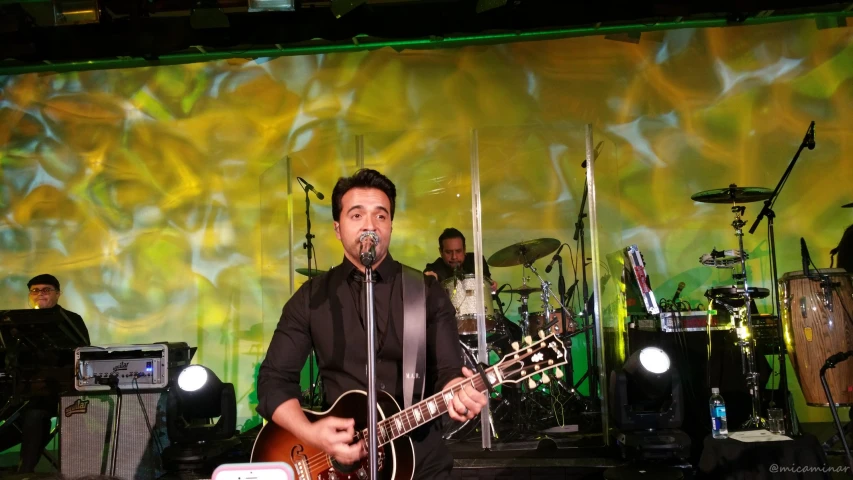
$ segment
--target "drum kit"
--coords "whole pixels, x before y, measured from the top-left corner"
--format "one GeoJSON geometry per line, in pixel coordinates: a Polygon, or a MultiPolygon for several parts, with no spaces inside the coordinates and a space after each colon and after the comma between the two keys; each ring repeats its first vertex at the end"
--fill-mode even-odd
{"type": "MultiPolygon", "coordinates": [[[[777,285],[781,301],[780,310],[784,335],[783,340],[799,381],[807,404],[811,406],[828,406],[818,373],[828,357],[838,352],[853,350],[853,285],[850,274],[841,269],[823,269],[811,276],[807,272],[790,272],[783,275],[777,285]]],[[[690,197],[695,201],[704,203],[729,204],[734,215],[732,226],[738,239],[738,250],[713,251],[700,257],[700,263],[708,267],[732,269],[733,287],[715,287],[707,290],[705,295],[711,303],[708,309],[713,309],[713,304],[722,305],[729,313],[736,329],[743,362],[743,373],[746,379],[752,402],[752,412],[743,427],[761,427],[766,424],[760,414],[761,404],[759,378],[755,360],[757,323],[766,324],[766,315],[758,315],[753,300],[768,298],[771,290],[750,286],[746,266],[749,256],[744,249],[743,238],[745,203],[768,200],[774,194],[770,189],[737,186],[733,184],[727,188],[700,192],[690,197]]],[[[826,376],[835,406],[853,406],[853,364],[846,362],[826,376]]],[[[771,317],[773,322],[778,322],[778,317],[771,317]]]]}
{"type": "MultiPolygon", "coordinates": [[[[487,349],[499,356],[518,347],[518,342],[529,336],[534,337],[540,332],[557,334],[570,346],[570,339],[578,330],[574,317],[551,287],[551,283],[543,278],[533,264],[537,260],[553,253],[560,247],[561,241],[551,238],[542,238],[517,243],[502,249],[490,256],[487,262],[491,268],[523,267],[521,285],[492,293],[491,279],[484,278],[483,284],[479,287],[474,274],[458,274],[445,279],[442,284],[456,310],[457,325],[465,363],[471,366],[476,362],[477,334],[477,320],[476,289],[481,288],[483,292],[487,349]],[[504,316],[503,305],[497,295],[501,292],[517,295],[520,302],[518,311],[520,319],[517,325],[504,316]],[[537,276],[540,282],[539,286],[528,285],[530,277],[525,277],[526,270],[537,276]],[[542,304],[539,310],[532,310],[533,300],[537,295],[542,304]],[[557,307],[552,306],[552,300],[557,307]]],[[[492,419],[509,417],[518,431],[530,427],[554,427],[530,418],[523,419],[519,405],[529,406],[543,403],[543,415],[532,414],[527,417],[554,417],[548,401],[537,397],[544,395],[536,385],[517,388],[503,385],[503,394],[491,403],[492,419]]],[[[443,433],[447,440],[473,432],[469,425],[455,425],[443,433]]],[[[574,388],[560,380],[552,388],[561,388],[570,393],[572,399],[577,397],[574,388]]],[[[491,430],[496,431],[493,420],[491,430]]],[[[571,379],[571,371],[566,377],[571,379]]]]}

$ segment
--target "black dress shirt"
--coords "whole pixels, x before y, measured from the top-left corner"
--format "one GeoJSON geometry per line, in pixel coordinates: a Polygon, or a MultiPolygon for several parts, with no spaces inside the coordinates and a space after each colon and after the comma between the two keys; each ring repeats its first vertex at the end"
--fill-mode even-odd
{"type": "MultiPolygon", "coordinates": [[[[304,284],[285,305],[258,376],[258,413],[269,420],[278,406],[288,400],[300,397],[300,373],[313,346],[325,390],[325,403],[328,407],[342,394],[351,390],[365,390],[367,385],[366,331],[359,306],[363,303],[359,270],[345,257],[342,264],[304,284]]],[[[374,272],[374,316],[377,328],[376,386],[396,397],[399,404],[403,405],[402,359],[403,331],[402,265],[389,254],[374,272]]],[[[449,381],[461,375],[461,352],[454,308],[438,282],[426,276],[427,344],[425,395],[429,396],[439,391],[449,381]]],[[[422,476],[425,458],[434,465],[452,466],[452,460],[442,442],[436,421],[411,433],[418,461],[418,476],[422,476]]]]}
{"type": "MultiPolygon", "coordinates": [[[[442,260],[441,256],[432,263],[426,265],[424,271],[431,271],[437,274],[440,282],[441,282],[453,275],[453,269],[442,260]]],[[[465,256],[462,266],[463,274],[475,274],[474,256],[474,252],[468,252],[465,256]]],[[[485,257],[483,257],[483,271],[484,277],[490,278],[491,276],[489,268],[485,257]]]]}
{"type": "Polygon", "coordinates": [[[853,225],[852,225],[846,229],[838,246],[837,247],[837,267],[847,270],[848,273],[853,273],[853,225]]]}

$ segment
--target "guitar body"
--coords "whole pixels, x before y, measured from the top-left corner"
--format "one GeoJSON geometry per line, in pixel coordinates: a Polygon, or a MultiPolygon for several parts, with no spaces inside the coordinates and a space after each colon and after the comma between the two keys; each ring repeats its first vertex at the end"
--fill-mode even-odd
{"type": "MultiPolygon", "coordinates": [[[[284,462],[293,467],[297,480],[361,480],[369,477],[369,467],[367,457],[361,463],[352,466],[340,465],[320,450],[305,444],[297,436],[269,421],[262,429],[255,441],[250,462],[284,462]]],[[[409,480],[413,477],[415,461],[413,444],[408,436],[402,436],[380,447],[378,452],[379,478],[383,480],[409,480]]],[[[310,422],[314,422],[327,417],[351,418],[355,419],[355,431],[359,432],[367,428],[367,394],[363,391],[349,391],[340,396],[330,409],[320,413],[304,411],[310,422]]],[[[380,391],[377,395],[378,420],[380,421],[400,412],[399,406],[393,397],[387,393],[380,391]]]]}

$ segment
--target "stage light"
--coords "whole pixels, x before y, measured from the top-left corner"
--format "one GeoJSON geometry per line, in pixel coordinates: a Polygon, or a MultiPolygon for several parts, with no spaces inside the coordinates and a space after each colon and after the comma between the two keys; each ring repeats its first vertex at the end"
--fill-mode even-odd
{"type": "Polygon", "coordinates": [[[480,13],[497,8],[504,6],[507,2],[507,0],[478,0],[476,7],[476,13],[480,13]]]}
{"type": "Polygon", "coordinates": [[[363,4],[367,3],[367,0],[331,0],[331,10],[337,19],[348,13],[357,7],[363,4]]]}
{"type": "Polygon", "coordinates": [[[295,11],[295,0],[248,0],[248,12],[271,11],[295,11]]]}
{"type": "Polygon", "coordinates": [[[689,453],[690,438],[678,429],[684,418],[684,403],[680,377],[677,370],[673,369],[671,359],[661,348],[651,346],[633,352],[625,362],[622,368],[611,372],[609,386],[610,412],[617,430],[614,434],[625,455],[645,459],[685,458],[689,453]]]}
{"type": "Polygon", "coordinates": [[[216,464],[216,458],[239,442],[236,437],[236,397],[233,384],[222,382],[212,370],[200,365],[190,365],[182,370],[172,384],[168,395],[166,412],[167,418],[167,428],[170,445],[162,454],[170,471],[192,471],[206,473],[216,464]]]}
{"type": "Polygon", "coordinates": [[[97,0],[54,0],[53,6],[54,8],[54,21],[55,25],[72,25],[94,23],[98,23],[100,15],[100,8],[97,0]]]}
{"type": "Polygon", "coordinates": [[[678,428],[683,418],[683,407],[680,377],[676,371],[671,368],[671,361],[664,351],[656,347],[646,347],[633,353],[626,361],[622,369],[612,371],[610,380],[611,400],[611,411],[618,429],[678,428]]]}

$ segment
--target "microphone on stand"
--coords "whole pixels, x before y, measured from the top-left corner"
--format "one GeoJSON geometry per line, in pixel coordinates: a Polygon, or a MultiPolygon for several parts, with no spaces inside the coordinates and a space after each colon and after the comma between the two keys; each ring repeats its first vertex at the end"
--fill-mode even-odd
{"type": "Polygon", "coordinates": [[[566,244],[562,244],[557,251],[554,256],[553,256],[551,261],[545,269],[545,273],[549,273],[552,269],[555,262],[559,259],[560,259],[559,254],[562,249],[565,245],[566,244]]]}
{"type": "MultiPolygon", "coordinates": [[[[603,144],[602,140],[596,147],[594,151],[594,155],[593,160],[597,159],[601,151],[601,148],[603,144]]],[[[585,158],[581,164],[582,169],[587,167],[587,161],[585,158]]]]}
{"type": "Polygon", "coordinates": [[[683,282],[680,282],[678,285],[674,295],[673,296],[672,301],[673,303],[677,301],[680,297],[681,293],[685,287],[687,285],[683,282]]]}
{"type": "Polygon", "coordinates": [[[815,137],[815,123],[813,120],[810,125],[809,130],[807,133],[806,143],[809,150],[813,150],[816,146],[815,137]]]}
{"type": "Polygon", "coordinates": [[[297,177],[297,180],[302,184],[306,191],[313,191],[319,200],[323,200],[324,199],[324,195],[315,189],[316,188],[301,177],[297,177]]]}
{"type": "Polygon", "coordinates": [[[372,265],[376,259],[376,248],[380,243],[380,239],[378,235],[375,231],[365,231],[360,235],[359,240],[361,245],[360,260],[365,267],[368,267],[372,265]]]}
{"type": "Polygon", "coordinates": [[[803,274],[808,278],[810,277],[809,267],[810,261],[810,257],[806,243],[803,237],[800,238],[801,250],[801,257],[803,270],[803,274]]]}

